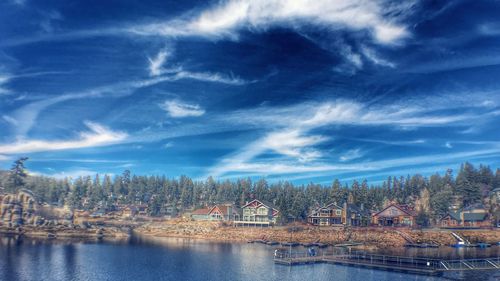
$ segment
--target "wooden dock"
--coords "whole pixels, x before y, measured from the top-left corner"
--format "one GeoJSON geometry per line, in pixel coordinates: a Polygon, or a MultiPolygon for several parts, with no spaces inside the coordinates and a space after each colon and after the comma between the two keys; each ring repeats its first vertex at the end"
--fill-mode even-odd
{"type": "Polygon", "coordinates": [[[395,271],[419,274],[438,275],[444,272],[459,271],[490,270],[500,270],[500,257],[473,259],[452,260],[428,258],[381,255],[364,253],[337,254],[329,253],[325,253],[315,256],[308,256],[307,253],[282,253],[274,257],[274,262],[277,264],[290,266],[308,264],[323,263],[362,267],[380,270],[395,271]]]}

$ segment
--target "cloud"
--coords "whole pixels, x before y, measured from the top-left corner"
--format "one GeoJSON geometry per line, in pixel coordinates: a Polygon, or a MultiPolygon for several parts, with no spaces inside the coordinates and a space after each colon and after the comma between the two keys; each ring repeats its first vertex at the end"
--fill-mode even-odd
{"type": "Polygon", "coordinates": [[[5,89],[5,84],[7,84],[12,78],[12,76],[4,73],[0,73],[0,96],[3,95],[9,94],[10,92],[11,91],[6,88],[5,89]]]}
{"type": "Polygon", "coordinates": [[[445,147],[450,149],[454,147],[452,145],[448,140],[445,144],[445,147]]]}
{"type": "Polygon", "coordinates": [[[396,67],[394,66],[396,65],[386,60],[379,57],[377,53],[373,50],[365,46],[364,45],[361,49],[362,52],[365,57],[366,58],[374,64],[392,68],[396,67]]]}
{"type": "Polygon", "coordinates": [[[280,154],[296,158],[303,162],[308,162],[321,156],[321,153],[317,150],[308,148],[326,140],[326,137],[315,135],[304,135],[299,129],[292,129],[290,130],[285,130],[271,133],[266,136],[260,142],[264,150],[271,150],[280,154]]]}
{"type": "Polygon", "coordinates": [[[118,143],[125,140],[128,136],[125,132],[113,131],[97,123],[86,121],[85,124],[88,127],[89,131],[81,132],[77,139],[69,140],[36,140],[22,139],[12,143],[4,144],[0,144],[0,154],[13,154],[60,150],[75,149],[103,146],[118,143]]]}
{"type": "Polygon", "coordinates": [[[148,58],[149,62],[149,66],[150,76],[158,76],[162,74],[162,69],[161,69],[167,58],[169,54],[170,53],[165,50],[161,50],[154,58],[148,58]]]}
{"type": "MultiPolygon", "coordinates": [[[[414,105],[410,107],[406,105],[392,104],[380,104],[372,105],[351,100],[336,100],[319,103],[307,103],[284,107],[263,107],[224,115],[224,120],[238,126],[249,125],[269,131],[262,136],[241,149],[223,158],[208,171],[207,175],[219,176],[234,172],[237,167],[244,167],[238,172],[250,172],[251,167],[261,167],[252,165],[258,162],[258,156],[270,151],[286,157],[289,165],[307,166],[312,170],[329,170],[330,166],[314,166],[304,165],[323,156],[314,146],[330,138],[326,136],[310,133],[317,129],[341,125],[356,126],[388,126],[392,128],[402,128],[452,126],[461,126],[473,123],[478,120],[490,117],[495,111],[466,112],[448,113],[451,108],[445,109],[440,108],[441,105],[428,100],[428,104],[414,105]]],[[[342,162],[346,162],[363,157],[364,153],[358,149],[353,149],[348,151],[338,159],[342,162]]],[[[401,141],[391,140],[383,142],[388,144],[397,145],[420,144],[426,140],[401,141]]],[[[277,161],[282,161],[281,157],[273,159],[268,159],[266,165],[272,165],[277,161]]],[[[277,162],[278,167],[284,167],[281,162],[277,162]]],[[[377,140],[366,140],[370,141],[381,142],[377,140]]]]}
{"type": "Polygon", "coordinates": [[[166,101],[162,104],[160,104],[160,107],[168,113],[170,117],[176,118],[193,117],[197,117],[203,115],[206,111],[199,106],[199,105],[183,103],[179,101],[172,100],[170,101],[166,101]]]}
{"type": "Polygon", "coordinates": [[[17,126],[18,125],[18,121],[17,120],[13,118],[8,115],[2,115],[2,119],[10,124],[14,126],[17,126]]]}
{"type": "Polygon", "coordinates": [[[152,86],[160,83],[177,81],[183,79],[193,79],[206,82],[220,83],[232,85],[241,85],[249,82],[236,77],[227,77],[221,74],[189,72],[185,71],[180,71],[172,75],[164,75],[147,79],[125,82],[121,82],[85,90],[80,92],[68,93],[38,101],[33,102],[22,107],[15,111],[12,117],[18,121],[18,125],[14,127],[17,137],[24,137],[31,129],[39,115],[42,111],[49,107],[59,103],[71,100],[88,98],[121,97],[130,95],[139,89],[152,86]]]}
{"type": "Polygon", "coordinates": [[[363,157],[364,155],[359,148],[355,149],[352,149],[347,151],[342,155],[339,157],[339,161],[344,162],[345,162],[357,159],[363,157]]]}
{"type": "Polygon", "coordinates": [[[302,25],[313,24],[326,27],[332,30],[343,29],[356,30],[365,30],[371,33],[376,42],[384,44],[393,43],[408,36],[407,27],[401,23],[400,17],[405,16],[415,3],[411,1],[403,5],[390,5],[388,1],[352,0],[297,0],[293,1],[283,0],[232,0],[224,1],[193,16],[189,15],[169,21],[131,27],[129,31],[136,34],[147,35],[155,35],[172,37],[187,36],[197,36],[217,38],[225,37],[236,38],[238,30],[245,29],[250,29],[254,31],[261,31],[273,26],[297,27],[302,25]]]}

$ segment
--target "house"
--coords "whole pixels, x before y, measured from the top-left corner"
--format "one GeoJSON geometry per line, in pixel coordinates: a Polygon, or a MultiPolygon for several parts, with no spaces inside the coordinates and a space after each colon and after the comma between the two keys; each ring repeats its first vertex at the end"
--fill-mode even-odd
{"type": "Polygon", "coordinates": [[[492,224],[488,217],[488,211],[484,205],[479,203],[480,204],[474,204],[469,206],[462,209],[461,213],[461,217],[463,226],[468,227],[488,227],[492,225],[492,224]]]}
{"type": "Polygon", "coordinates": [[[279,213],[278,209],[271,203],[260,200],[255,199],[242,207],[242,216],[240,221],[234,221],[235,225],[251,225],[255,226],[257,225],[264,226],[268,226],[276,223],[279,213]]]}
{"type": "Polygon", "coordinates": [[[439,223],[441,227],[458,227],[460,226],[462,221],[461,216],[462,215],[458,212],[455,212],[451,211],[443,217],[441,218],[440,223],[439,223]]]}
{"type": "Polygon", "coordinates": [[[341,225],[345,224],[345,209],[339,206],[335,203],[330,203],[328,205],[314,209],[308,217],[308,223],[318,226],[324,226],[341,225]]]}
{"type": "Polygon", "coordinates": [[[408,226],[410,227],[415,226],[416,217],[416,213],[413,208],[407,205],[399,204],[392,203],[386,207],[382,210],[372,215],[372,224],[382,226],[408,226]]]}
{"type": "Polygon", "coordinates": [[[208,214],[208,219],[210,220],[231,221],[238,221],[240,220],[240,216],[239,209],[235,206],[232,204],[218,204],[209,209],[208,214]]]}
{"type": "Polygon", "coordinates": [[[476,204],[468,206],[462,209],[457,212],[450,212],[440,220],[440,226],[443,227],[489,227],[492,225],[492,221],[489,219],[488,212],[484,205],[480,204],[476,204]]]}
{"type": "Polygon", "coordinates": [[[191,213],[190,215],[191,219],[196,220],[207,220],[209,219],[208,214],[211,208],[199,208],[201,209],[197,209],[192,212],[191,213]]]}
{"type": "Polygon", "coordinates": [[[148,216],[148,205],[144,204],[131,204],[133,205],[128,205],[122,208],[122,217],[127,218],[131,218],[137,216],[148,216]]]}
{"type": "Polygon", "coordinates": [[[351,226],[368,226],[370,223],[371,218],[370,213],[369,211],[365,209],[363,205],[359,207],[353,204],[344,204],[345,213],[346,215],[344,221],[345,219],[345,224],[351,226]]]}

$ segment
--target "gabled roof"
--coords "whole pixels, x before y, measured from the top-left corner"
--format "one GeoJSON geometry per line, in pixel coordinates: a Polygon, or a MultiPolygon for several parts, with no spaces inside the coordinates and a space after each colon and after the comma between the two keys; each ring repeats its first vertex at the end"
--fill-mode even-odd
{"type": "Polygon", "coordinates": [[[208,214],[210,210],[209,208],[202,208],[194,210],[191,214],[194,215],[208,215],[208,214]]]}
{"type": "Polygon", "coordinates": [[[212,213],[216,208],[221,214],[225,216],[230,215],[229,213],[228,215],[228,207],[231,207],[232,212],[239,214],[238,209],[236,206],[232,205],[224,204],[220,204],[222,205],[216,205],[209,209],[208,214],[212,213]]]}
{"type": "Polygon", "coordinates": [[[458,212],[450,212],[446,214],[442,219],[444,219],[449,216],[452,219],[457,221],[461,221],[460,213],[458,212]]]}
{"type": "Polygon", "coordinates": [[[365,209],[361,209],[361,208],[353,204],[347,204],[347,211],[353,213],[357,213],[363,215],[370,215],[370,213],[369,211],[365,209]]]}
{"type": "Polygon", "coordinates": [[[409,205],[397,204],[391,204],[389,205],[373,215],[374,216],[376,216],[380,214],[386,210],[392,207],[394,207],[398,209],[404,213],[410,216],[416,216],[416,214],[412,207],[407,206],[409,205]]]}
{"type": "Polygon", "coordinates": [[[464,221],[483,221],[485,220],[487,216],[486,213],[465,213],[463,214],[464,218],[464,221]]]}
{"type": "Polygon", "coordinates": [[[273,204],[269,202],[262,200],[255,199],[242,206],[242,208],[244,208],[248,206],[257,201],[258,202],[265,206],[269,208],[271,208],[277,211],[279,211],[277,207],[273,204]]]}

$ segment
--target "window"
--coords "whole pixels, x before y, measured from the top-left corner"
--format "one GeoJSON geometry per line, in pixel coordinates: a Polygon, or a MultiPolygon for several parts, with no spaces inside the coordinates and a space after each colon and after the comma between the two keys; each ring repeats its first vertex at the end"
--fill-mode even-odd
{"type": "Polygon", "coordinates": [[[338,209],[336,211],[336,215],[338,216],[342,215],[342,211],[338,209]]]}

